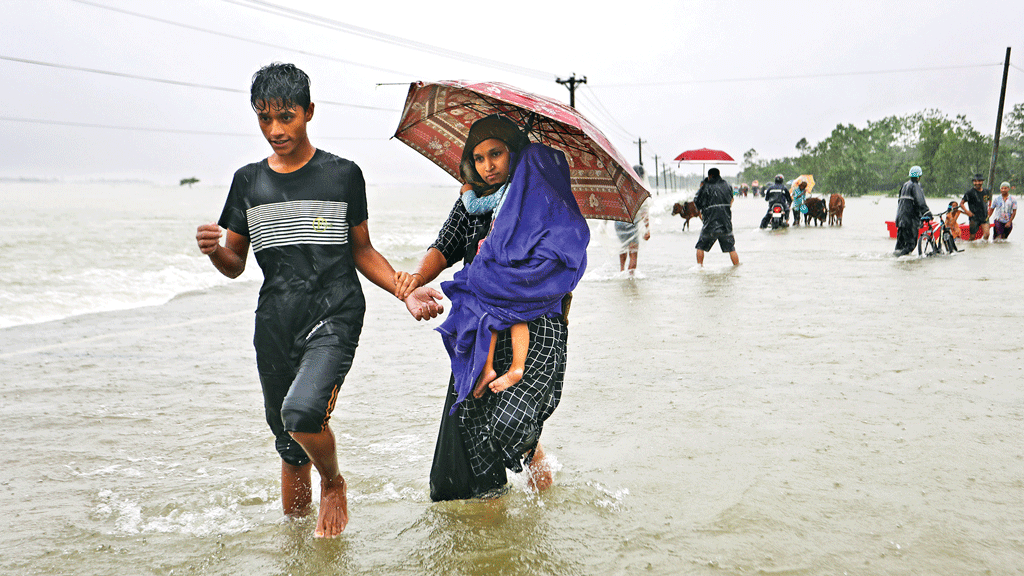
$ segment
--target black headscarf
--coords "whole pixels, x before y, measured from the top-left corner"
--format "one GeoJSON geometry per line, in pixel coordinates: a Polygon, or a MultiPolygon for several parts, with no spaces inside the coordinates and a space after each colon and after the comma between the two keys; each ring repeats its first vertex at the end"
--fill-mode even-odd
{"type": "Polygon", "coordinates": [[[511,154],[519,153],[529,142],[528,137],[513,121],[506,117],[498,114],[494,114],[477,120],[471,127],[464,146],[460,167],[460,171],[464,180],[472,185],[475,192],[479,195],[487,195],[498,189],[504,182],[492,185],[486,183],[479,175],[475,168],[475,163],[473,157],[473,150],[482,142],[489,139],[497,139],[505,143],[511,154]]]}

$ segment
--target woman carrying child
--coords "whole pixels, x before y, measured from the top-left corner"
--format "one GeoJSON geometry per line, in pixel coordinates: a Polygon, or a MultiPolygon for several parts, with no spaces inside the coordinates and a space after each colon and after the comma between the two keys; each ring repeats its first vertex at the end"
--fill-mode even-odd
{"type": "Polygon", "coordinates": [[[542,490],[552,483],[539,440],[544,421],[552,414],[560,399],[566,361],[568,296],[585,271],[589,229],[572,194],[565,155],[542,144],[530,144],[526,136],[510,119],[495,114],[479,120],[471,127],[462,156],[462,174],[473,194],[457,200],[444,226],[413,274],[401,274],[400,282],[414,289],[405,302],[416,319],[432,318],[440,311],[439,292],[422,286],[461,259],[465,266],[441,286],[452,301],[452,309],[439,330],[452,361],[453,373],[431,474],[432,498],[436,500],[475,497],[501,487],[506,483],[505,467],[519,473],[525,463],[531,471],[531,485],[542,490]],[[456,429],[471,471],[468,486],[438,487],[448,470],[451,446],[441,446],[446,426],[456,429]],[[529,338],[521,375],[507,373],[515,358],[511,327],[525,323],[529,338]],[[493,375],[483,374],[494,333],[493,375]],[[473,202],[496,195],[494,208],[477,208],[473,202]]]}

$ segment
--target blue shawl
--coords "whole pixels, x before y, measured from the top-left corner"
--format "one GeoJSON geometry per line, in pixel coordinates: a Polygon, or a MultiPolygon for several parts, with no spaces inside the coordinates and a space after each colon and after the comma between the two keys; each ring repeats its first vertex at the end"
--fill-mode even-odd
{"type": "Polygon", "coordinates": [[[561,315],[561,299],[574,289],[586,269],[586,251],[590,237],[589,228],[580,211],[571,189],[568,165],[564,153],[540,144],[530,144],[512,158],[514,166],[504,202],[492,229],[472,263],[456,273],[451,281],[442,283],[442,289],[451,301],[451,309],[446,319],[437,329],[450,356],[458,398],[451,412],[472,390],[487,358],[492,330],[500,331],[522,322],[561,315]]]}

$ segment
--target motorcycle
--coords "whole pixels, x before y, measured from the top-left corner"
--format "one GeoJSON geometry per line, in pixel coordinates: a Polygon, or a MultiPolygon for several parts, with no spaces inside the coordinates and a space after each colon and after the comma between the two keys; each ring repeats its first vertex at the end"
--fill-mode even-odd
{"type": "Polygon", "coordinates": [[[776,202],[770,205],[771,214],[770,225],[773,230],[783,227],[788,227],[787,212],[784,204],[776,202]]]}

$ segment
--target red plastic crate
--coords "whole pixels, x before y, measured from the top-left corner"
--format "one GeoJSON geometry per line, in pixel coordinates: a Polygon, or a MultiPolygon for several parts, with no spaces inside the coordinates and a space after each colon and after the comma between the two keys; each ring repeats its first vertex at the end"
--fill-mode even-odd
{"type": "Polygon", "coordinates": [[[982,238],[982,231],[980,225],[977,233],[975,234],[974,238],[970,238],[970,228],[969,224],[960,224],[960,239],[967,240],[976,240],[982,238]]]}

